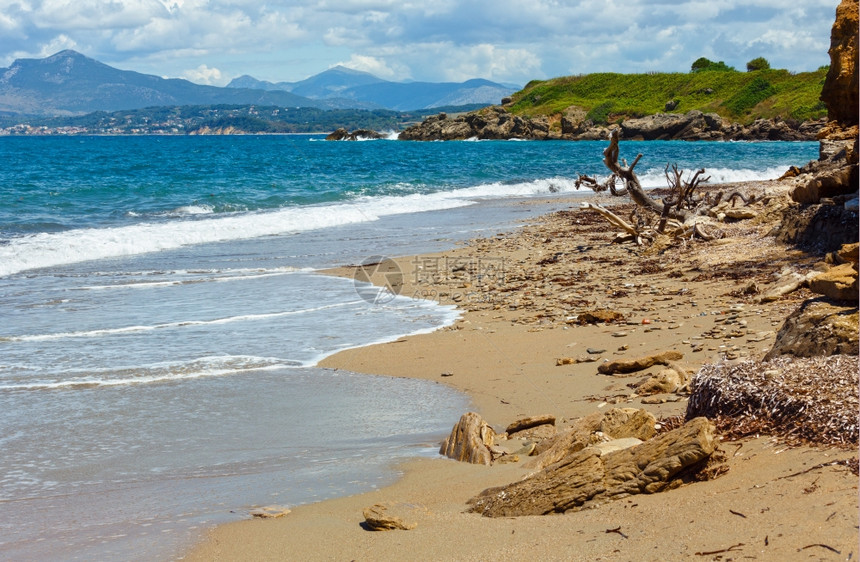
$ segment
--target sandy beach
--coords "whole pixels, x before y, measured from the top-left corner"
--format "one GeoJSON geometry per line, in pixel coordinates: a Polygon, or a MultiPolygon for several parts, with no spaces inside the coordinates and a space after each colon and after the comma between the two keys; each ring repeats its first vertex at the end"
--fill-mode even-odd
{"type": "MultiPolygon", "coordinates": [[[[684,415],[688,398],[683,391],[640,397],[635,387],[663,366],[620,376],[598,374],[598,366],[608,360],[633,358],[673,350],[684,355],[677,365],[694,374],[703,364],[759,359],[770,349],[785,318],[811,295],[805,288],[763,304],[757,298],[786,266],[810,271],[821,258],[790,248],[769,235],[794,183],[784,180],[718,187],[757,194],[756,218],[724,223],[725,239],[708,242],[689,240],[666,245],[613,244],[614,230],[596,213],[579,209],[581,199],[571,200],[569,209],[532,220],[516,231],[474,240],[439,254],[397,257],[373,279],[383,285],[395,273],[399,293],[457,305],[463,314],[453,326],[432,333],[342,352],[323,360],[321,367],[400,377],[414,377],[449,385],[469,395],[475,411],[501,434],[509,423],[526,416],[553,414],[561,431],[576,419],[614,407],[645,408],[659,419],[684,415]],[[617,321],[588,323],[583,316],[598,309],[618,312],[617,321]]],[[[658,494],[638,495],[564,515],[488,518],[467,511],[467,501],[487,488],[517,481],[531,472],[518,462],[472,465],[443,458],[413,461],[401,467],[404,476],[390,488],[295,508],[284,517],[270,520],[251,519],[220,526],[186,555],[186,560],[660,560],[683,559],[712,560],[850,560],[858,555],[857,475],[836,461],[857,457],[856,450],[792,445],[777,437],[763,435],[721,443],[727,472],[712,480],[687,484],[658,494]],[[410,531],[373,532],[364,529],[362,509],[384,503],[418,525],[410,531]]],[[[591,199],[626,216],[631,208],[625,199],[594,195],[591,199]]],[[[343,266],[329,273],[353,278],[355,266],[343,266]]]]}

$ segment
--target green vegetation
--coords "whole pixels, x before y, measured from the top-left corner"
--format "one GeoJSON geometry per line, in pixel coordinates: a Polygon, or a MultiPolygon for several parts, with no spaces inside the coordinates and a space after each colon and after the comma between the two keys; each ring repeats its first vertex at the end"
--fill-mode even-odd
{"type": "Polygon", "coordinates": [[[758,75],[754,80],[745,86],[726,101],[723,105],[729,109],[733,115],[739,115],[743,114],[764,100],[774,95],[776,91],[770,82],[758,75]]]}
{"type": "Polygon", "coordinates": [[[562,77],[544,81],[533,81],[513,96],[512,113],[528,116],[558,116],[569,106],[577,106],[585,110],[594,123],[615,122],[631,117],[639,117],[666,111],[666,103],[671,100],[679,102],[672,112],[683,113],[694,110],[718,114],[727,119],[746,124],[758,119],[779,117],[800,120],[814,119],[826,116],[826,110],[819,98],[828,68],[823,67],[815,71],[794,74],[781,69],[766,69],[747,72],[729,71],[703,58],[695,62],[701,69],[688,73],[621,74],[607,73],[562,77]]]}

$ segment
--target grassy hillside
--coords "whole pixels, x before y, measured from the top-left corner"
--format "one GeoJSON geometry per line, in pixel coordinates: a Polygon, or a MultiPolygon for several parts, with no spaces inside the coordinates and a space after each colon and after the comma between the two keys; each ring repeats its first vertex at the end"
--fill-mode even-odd
{"type": "Polygon", "coordinates": [[[691,73],[624,74],[604,73],[556,78],[545,81],[533,81],[513,96],[512,112],[523,116],[558,115],[570,106],[574,105],[584,108],[594,122],[604,124],[628,117],[637,117],[666,111],[666,103],[673,99],[678,105],[670,112],[685,113],[693,109],[718,114],[733,121],[747,124],[758,118],[771,118],[778,117],[802,121],[826,116],[825,106],[819,100],[827,69],[823,67],[817,71],[793,74],[786,70],[771,69],[749,72],[727,71],[703,71],[691,73]]]}

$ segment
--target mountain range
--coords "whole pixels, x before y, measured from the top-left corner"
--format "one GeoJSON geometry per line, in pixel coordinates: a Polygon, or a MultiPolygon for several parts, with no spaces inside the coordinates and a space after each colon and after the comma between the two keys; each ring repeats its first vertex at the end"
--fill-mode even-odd
{"type": "Polygon", "coordinates": [[[370,74],[339,67],[331,69],[300,82],[275,84],[261,81],[245,76],[235,80],[225,87],[199,85],[183,79],[169,79],[115,68],[71,50],[65,50],[43,59],[17,59],[7,68],[0,68],[0,112],[9,114],[50,115],[76,115],[99,111],[112,111],[159,106],[230,104],[253,104],[286,107],[308,107],[324,109],[423,109],[429,107],[475,103],[496,103],[517,89],[483,80],[472,80],[462,83],[401,83],[385,81],[370,74]]]}
{"type": "Polygon", "coordinates": [[[467,105],[477,103],[495,104],[520,89],[518,86],[501,84],[482,79],[473,79],[461,83],[395,82],[384,80],[370,73],[358,71],[341,66],[337,66],[299,82],[281,82],[275,83],[259,80],[247,75],[234,79],[228,84],[227,88],[249,88],[270,91],[284,91],[316,100],[348,100],[373,104],[380,108],[405,111],[445,106],[467,105]]]}

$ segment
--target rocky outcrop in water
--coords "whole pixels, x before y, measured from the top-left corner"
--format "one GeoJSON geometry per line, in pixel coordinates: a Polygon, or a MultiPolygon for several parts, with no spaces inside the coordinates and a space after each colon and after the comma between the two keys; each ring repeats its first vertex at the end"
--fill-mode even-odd
{"type": "Polygon", "coordinates": [[[350,132],[345,128],[338,128],[338,129],[326,136],[326,140],[338,141],[343,140],[352,141],[368,139],[380,139],[385,137],[376,131],[364,129],[360,129],[350,132]]]}
{"type": "MultiPolygon", "coordinates": [[[[587,112],[582,108],[572,105],[561,114],[559,130],[550,126],[549,118],[542,116],[531,118],[510,114],[503,106],[494,106],[453,118],[444,113],[430,117],[420,124],[408,128],[399,135],[400,140],[458,140],[471,139],[588,140],[604,140],[609,138],[610,128],[596,124],[587,117],[587,112]]],[[[826,120],[802,122],[760,119],[747,126],[725,121],[717,113],[705,114],[700,111],[690,111],[686,113],[662,113],[623,121],[620,126],[623,138],[635,140],[815,140],[826,120]]]]}

